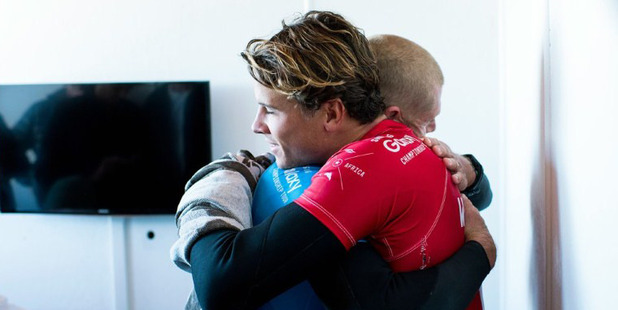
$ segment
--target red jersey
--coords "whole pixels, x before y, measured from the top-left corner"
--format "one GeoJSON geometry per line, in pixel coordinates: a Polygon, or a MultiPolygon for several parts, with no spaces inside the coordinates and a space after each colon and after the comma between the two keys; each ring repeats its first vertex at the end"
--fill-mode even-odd
{"type": "Polygon", "coordinates": [[[295,202],[313,215],[332,231],[347,249],[355,245],[357,240],[367,238],[395,272],[415,270],[436,265],[452,255],[464,242],[464,223],[463,202],[459,193],[441,159],[422,143],[407,126],[390,120],[385,120],[374,127],[360,140],[349,144],[333,155],[313,178],[310,187],[295,202]]]}

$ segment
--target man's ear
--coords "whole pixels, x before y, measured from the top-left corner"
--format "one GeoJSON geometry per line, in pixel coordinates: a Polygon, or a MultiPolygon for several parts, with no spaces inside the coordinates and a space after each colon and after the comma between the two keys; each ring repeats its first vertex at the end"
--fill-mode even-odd
{"type": "Polygon", "coordinates": [[[323,103],[321,108],[323,109],[326,117],[324,123],[325,128],[327,131],[331,131],[335,129],[340,125],[341,125],[346,113],[347,113],[344,104],[340,98],[336,98],[327,101],[323,103]]]}
{"type": "Polygon", "coordinates": [[[385,109],[385,113],[384,113],[387,117],[389,119],[397,121],[403,123],[403,118],[401,110],[398,106],[389,106],[385,109]]]}

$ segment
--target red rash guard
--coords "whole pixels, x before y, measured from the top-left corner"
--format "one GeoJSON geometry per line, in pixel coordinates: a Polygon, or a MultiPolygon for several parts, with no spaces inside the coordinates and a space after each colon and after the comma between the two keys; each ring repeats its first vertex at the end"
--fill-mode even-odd
{"type": "MultiPolygon", "coordinates": [[[[333,155],[313,178],[310,187],[295,202],[309,212],[333,232],[348,250],[360,239],[367,238],[396,273],[434,266],[454,254],[464,243],[464,217],[463,202],[459,191],[451,181],[450,175],[442,161],[417,138],[408,127],[390,120],[385,120],[374,127],[360,140],[349,144],[333,155]]],[[[467,309],[483,309],[479,291],[467,309]]]]}
{"type": "Polygon", "coordinates": [[[416,137],[410,129],[397,122],[385,120],[369,131],[361,140],[351,143],[332,156],[319,172],[313,177],[311,185],[295,202],[309,212],[330,229],[347,249],[355,245],[357,240],[367,238],[396,272],[415,270],[436,265],[455,253],[464,243],[464,227],[463,201],[442,161],[416,137]]]}

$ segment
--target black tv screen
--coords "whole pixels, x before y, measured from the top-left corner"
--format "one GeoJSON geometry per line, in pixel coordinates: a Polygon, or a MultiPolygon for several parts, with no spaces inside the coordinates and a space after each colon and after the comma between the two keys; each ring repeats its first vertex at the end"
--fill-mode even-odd
{"type": "Polygon", "coordinates": [[[173,214],[182,194],[184,185],[191,175],[211,160],[210,99],[208,82],[151,82],[137,83],[0,85],[0,212],[90,214],[173,214]]]}

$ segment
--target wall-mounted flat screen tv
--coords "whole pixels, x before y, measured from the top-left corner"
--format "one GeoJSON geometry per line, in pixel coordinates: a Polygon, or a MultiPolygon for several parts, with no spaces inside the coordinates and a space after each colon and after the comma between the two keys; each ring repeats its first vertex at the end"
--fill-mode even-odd
{"type": "Polygon", "coordinates": [[[210,102],[209,83],[204,81],[184,82],[8,85],[0,85],[0,212],[88,214],[173,214],[183,192],[184,185],[191,175],[211,160],[210,102]]]}

